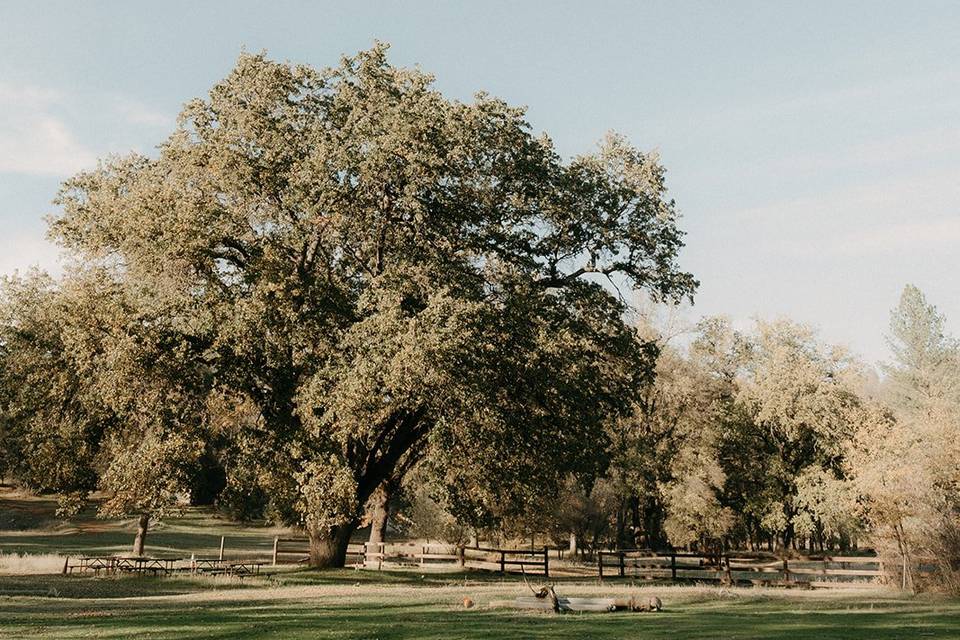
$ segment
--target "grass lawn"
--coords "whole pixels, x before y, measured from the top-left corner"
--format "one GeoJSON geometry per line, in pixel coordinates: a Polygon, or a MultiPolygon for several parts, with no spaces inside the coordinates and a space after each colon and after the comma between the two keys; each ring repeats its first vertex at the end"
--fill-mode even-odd
{"type": "MultiPolygon", "coordinates": [[[[136,530],[136,519],[103,519],[96,517],[96,504],[89,505],[78,515],[66,521],[55,517],[56,502],[53,498],[30,495],[0,484],[0,553],[79,555],[108,555],[130,553],[136,530]]],[[[219,552],[220,536],[226,536],[225,551],[230,557],[251,556],[267,557],[271,553],[274,535],[292,535],[288,529],[232,522],[209,509],[190,507],[179,516],[151,523],[147,538],[147,554],[166,556],[214,555],[219,552]]]]}
{"type": "MultiPolygon", "coordinates": [[[[912,597],[878,589],[832,592],[743,588],[722,590],[716,587],[635,586],[628,582],[598,584],[575,577],[556,580],[558,594],[569,596],[658,595],[667,607],[662,613],[556,614],[488,608],[491,601],[530,594],[521,580],[482,572],[452,573],[405,571],[347,571],[285,571],[243,580],[225,577],[108,577],[45,575],[0,575],[0,639],[143,638],[187,640],[192,638],[345,639],[567,638],[699,639],[758,638],[809,639],[960,638],[960,601],[930,596],[912,597]],[[466,596],[477,604],[469,610],[461,605],[466,596]]],[[[32,554],[22,562],[57,570],[64,555],[127,553],[133,538],[133,521],[100,521],[91,509],[66,523],[53,517],[54,502],[0,487],[0,554],[32,554]]],[[[227,536],[226,557],[268,556],[274,535],[285,533],[262,526],[233,524],[204,509],[190,509],[180,518],[166,520],[148,535],[147,553],[166,556],[212,555],[217,552],[221,534],[227,536]]]]}
{"type": "Polygon", "coordinates": [[[520,581],[471,580],[470,576],[385,575],[345,570],[326,572],[298,572],[244,580],[186,578],[0,577],[0,637],[5,638],[272,638],[364,639],[537,638],[744,638],[815,638],[819,639],[960,638],[960,601],[929,596],[911,597],[876,589],[825,593],[766,589],[726,589],[701,587],[604,585],[563,581],[557,588],[561,595],[608,595],[655,594],[662,598],[666,609],[659,613],[556,614],[489,609],[489,601],[528,593],[520,581]],[[9,595],[34,588],[51,595],[9,595]],[[461,601],[468,595],[478,604],[466,610],[461,601]]]}

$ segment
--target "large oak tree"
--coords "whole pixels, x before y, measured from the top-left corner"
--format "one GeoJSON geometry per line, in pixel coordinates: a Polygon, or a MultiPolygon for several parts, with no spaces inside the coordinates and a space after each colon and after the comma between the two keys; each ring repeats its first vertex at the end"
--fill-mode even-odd
{"type": "MultiPolygon", "coordinates": [[[[202,100],[191,101],[155,159],[137,155],[111,159],[65,183],[51,232],[76,258],[76,269],[103,271],[138,309],[145,333],[158,327],[177,344],[179,363],[194,370],[190,391],[156,401],[208,407],[215,396],[222,415],[237,416],[228,428],[232,454],[227,469],[233,489],[255,484],[270,497],[276,512],[300,521],[309,532],[314,566],[341,565],[364,504],[378,488],[426,460],[447,487],[453,511],[474,522],[528,503],[539,493],[553,491],[565,473],[591,465],[604,448],[605,424],[629,411],[634,392],[651,375],[655,349],[643,344],[624,320],[626,290],[641,289],[658,301],[691,296],[697,282],[675,264],[682,240],[659,160],[610,135],[596,153],[565,161],[546,137],[534,137],[522,111],[481,93],[468,103],[445,98],[420,70],[393,67],[380,44],[327,70],[270,61],[262,55],[242,55],[233,71],[202,100]]],[[[143,438],[158,429],[144,423],[143,438]]]]}

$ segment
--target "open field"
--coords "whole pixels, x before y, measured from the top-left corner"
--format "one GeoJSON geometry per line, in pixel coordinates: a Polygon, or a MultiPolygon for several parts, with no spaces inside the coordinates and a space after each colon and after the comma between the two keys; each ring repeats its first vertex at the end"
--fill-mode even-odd
{"type": "MultiPolygon", "coordinates": [[[[651,585],[637,586],[628,580],[609,580],[602,585],[580,578],[555,579],[559,594],[566,596],[658,594],[667,607],[662,613],[556,614],[489,609],[490,601],[529,594],[521,579],[482,572],[449,573],[406,571],[308,571],[289,568],[254,578],[173,576],[163,578],[123,576],[0,575],[0,638],[321,638],[325,639],[474,638],[898,638],[960,638],[960,601],[931,596],[911,597],[880,589],[852,589],[829,593],[794,590],[651,585]],[[469,611],[461,605],[466,596],[477,604],[469,611]]],[[[21,562],[23,570],[6,573],[29,573],[33,561],[36,569],[49,574],[62,554],[127,552],[133,535],[131,522],[98,520],[90,510],[66,523],[52,517],[53,502],[3,489],[0,493],[0,552],[9,560],[12,554],[28,554],[21,562]]],[[[147,551],[160,555],[215,555],[221,535],[227,535],[227,556],[269,555],[272,537],[282,530],[233,524],[203,509],[190,509],[181,518],[169,519],[149,534],[147,551]]]]}
{"type": "MultiPolygon", "coordinates": [[[[66,521],[54,517],[56,506],[54,499],[34,496],[0,485],[0,554],[108,555],[130,553],[136,527],[135,520],[107,520],[96,518],[96,505],[90,505],[79,515],[66,521]]],[[[192,552],[201,557],[218,554],[221,535],[226,537],[226,553],[231,557],[252,556],[269,557],[274,535],[290,535],[287,529],[236,523],[219,516],[208,509],[191,507],[184,510],[183,515],[151,524],[146,549],[151,554],[189,557],[192,552]]]]}
{"type": "Polygon", "coordinates": [[[525,586],[517,581],[472,583],[424,583],[415,575],[378,584],[365,580],[358,582],[356,571],[305,572],[239,582],[226,580],[38,577],[28,583],[22,579],[0,578],[0,592],[27,587],[56,590],[61,597],[0,595],[0,637],[9,638],[322,638],[326,639],[473,638],[852,638],[960,638],[960,602],[931,597],[912,598],[877,590],[836,593],[741,589],[723,591],[702,587],[641,587],[566,583],[557,588],[565,595],[657,594],[664,600],[666,611],[655,613],[564,614],[494,610],[486,606],[491,600],[525,594],[525,586]],[[468,595],[478,603],[474,609],[464,609],[460,602],[468,595]],[[146,595],[153,588],[160,595],[146,595]]]}

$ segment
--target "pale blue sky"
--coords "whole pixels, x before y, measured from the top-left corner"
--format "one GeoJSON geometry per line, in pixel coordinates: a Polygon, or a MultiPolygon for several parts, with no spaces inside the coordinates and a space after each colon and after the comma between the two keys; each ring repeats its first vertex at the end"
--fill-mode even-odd
{"type": "Polygon", "coordinates": [[[784,315],[819,326],[825,339],[846,344],[872,362],[888,356],[882,335],[902,285],[912,281],[960,328],[960,63],[960,2],[581,2],[341,2],[39,2],[0,0],[0,274],[35,265],[55,269],[57,250],[45,242],[43,217],[61,179],[108,154],[152,150],[170,130],[182,102],[202,94],[227,73],[241,49],[267,50],[271,57],[326,66],[378,39],[390,42],[395,63],[422,65],[450,97],[467,98],[480,88],[527,107],[533,128],[547,131],[565,155],[587,151],[610,128],[625,134],[642,148],[658,149],[668,169],[668,183],[689,234],[682,264],[703,282],[690,316],[724,313],[745,324],[751,317],[784,315]]]}

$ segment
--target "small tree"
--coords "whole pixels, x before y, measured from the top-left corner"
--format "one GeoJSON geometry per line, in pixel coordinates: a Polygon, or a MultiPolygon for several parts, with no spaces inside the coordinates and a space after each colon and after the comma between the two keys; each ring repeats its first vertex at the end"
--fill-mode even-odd
{"type": "Polygon", "coordinates": [[[921,556],[932,556],[940,562],[939,578],[954,590],[960,585],[956,570],[960,560],[957,532],[960,528],[960,430],[960,399],[957,394],[960,375],[960,356],[956,342],[944,333],[944,319],[915,286],[906,286],[897,309],[891,314],[890,343],[896,362],[886,367],[888,375],[887,396],[891,411],[877,412],[874,420],[864,422],[852,444],[849,459],[850,472],[863,501],[865,514],[881,552],[895,560],[900,587],[911,590],[915,588],[915,566],[921,556]]]}
{"type": "Polygon", "coordinates": [[[6,281],[0,306],[4,313],[0,325],[0,380],[3,440],[9,444],[11,472],[35,491],[59,494],[62,516],[81,509],[91,491],[99,489],[107,495],[99,512],[105,516],[136,515],[140,521],[133,552],[141,554],[150,517],[160,517],[190,491],[190,477],[204,448],[205,370],[184,359],[183,345],[169,335],[162,321],[138,305],[134,295],[102,270],[81,271],[58,286],[44,275],[6,281]]]}
{"type": "Polygon", "coordinates": [[[100,484],[109,494],[100,507],[100,515],[118,517],[133,514],[137,516],[138,526],[133,548],[134,555],[143,555],[149,523],[153,519],[158,519],[171,512],[178,512],[177,507],[184,499],[189,486],[189,470],[196,465],[203,451],[202,442],[179,433],[167,433],[149,432],[133,443],[125,443],[115,440],[107,444],[104,454],[110,461],[103,474],[100,484]]]}

